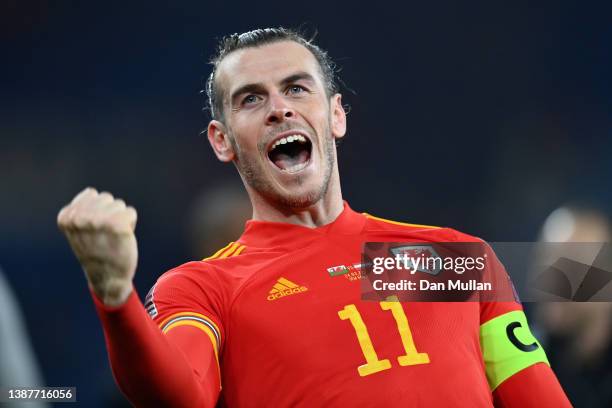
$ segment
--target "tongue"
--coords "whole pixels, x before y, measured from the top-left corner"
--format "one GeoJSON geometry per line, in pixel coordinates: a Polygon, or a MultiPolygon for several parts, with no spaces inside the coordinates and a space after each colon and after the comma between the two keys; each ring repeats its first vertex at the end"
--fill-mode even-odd
{"type": "Polygon", "coordinates": [[[308,159],[309,153],[305,148],[296,154],[290,155],[283,153],[278,152],[274,156],[273,161],[278,168],[285,170],[294,166],[305,163],[308,159]]]}

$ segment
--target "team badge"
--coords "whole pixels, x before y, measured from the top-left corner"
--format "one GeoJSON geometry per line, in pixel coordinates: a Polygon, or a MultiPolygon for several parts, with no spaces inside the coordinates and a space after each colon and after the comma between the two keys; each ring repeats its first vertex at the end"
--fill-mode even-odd
{"type": "Polygon", "coordinates": [[[438,275],[442,268],[441,262],[434,262],[432,261],[441,258],[431,245],[409,245],[407,246],[402,246],[390,248],[390,252],[395,256],[399,256],[405,259],[407,269],[414,270],[432,275],[438,275]],[[416,260],[421,259],[421,262],[416,260]]]}
{"type": "Polygon", "coordinates": [[[328,268],[327,271],[331,277],[339,276],[343,275],[347,280],[352,281],[360,280],[362,276],[362,272],[364,264],[362,263],[355,263],[348,265],[341,265],[333,267],[328,268]]]}

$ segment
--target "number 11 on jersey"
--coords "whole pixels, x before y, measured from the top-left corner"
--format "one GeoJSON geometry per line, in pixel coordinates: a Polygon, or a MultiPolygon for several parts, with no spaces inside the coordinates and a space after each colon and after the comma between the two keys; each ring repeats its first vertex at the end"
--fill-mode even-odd
{"type": "MultiPolygon", "coordinates": [[[[391,362],[387,359],[380,360],[375,350],[366,326],[358,310],[354,304],[344,306],[346,307],[338,312],[340,319],[350,321],[356,333],[359,344],[366,360],[366,364],[359,366],[358,371],[360,376],[365,376],[391,368],[391,362]]],[[[399,334],[406,354],[396,357],[400,366],[405,366],[423,364],[428,364],[430,360],[427,353],[419,353],[416,349],[406,315],[400,302],[396,301],[387,301],[379,303],[383,310],[390,310],[396,322],[399,334]]]]}

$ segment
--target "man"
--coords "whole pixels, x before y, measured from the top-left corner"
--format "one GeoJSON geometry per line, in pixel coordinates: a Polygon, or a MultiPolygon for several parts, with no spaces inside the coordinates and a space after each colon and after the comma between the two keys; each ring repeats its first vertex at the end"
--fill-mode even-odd
{"type": "Polygon", "coordinates": [[[185,263],[163,275],[148,295],[146,308],[153,320],[149,319],[132,286],[138,248],[133,234],[137,212],[109,194],[86,188],[57,217],[86,274],[104,329],[114,375],[124,393],[137,406],[212,407],[219,401],[223,406],[390,406],[492,406],[494,396],[501,406],[565,406],[569,404],[538,345],[534,354],[512,348],[504,329],[509,321],[523,322],[523,342],[532,340],[519,304],[362,302],[358,277],[332,276],[327,269],[359,262],[361,244],[366,241],[476,241],[472,237],[447,229],[390,222],[352,211],[342,200],[335,144],[346,132],[346,117],[335,82],[333,64],[324,51],[298,35],[285,29],[264,29],[228,37],[222,42],[207,88],[213,120],[208,125],[208,139],[219,161],[235,163],[253,205],[253,216],[241,237],[202,262],[185,263]]]}

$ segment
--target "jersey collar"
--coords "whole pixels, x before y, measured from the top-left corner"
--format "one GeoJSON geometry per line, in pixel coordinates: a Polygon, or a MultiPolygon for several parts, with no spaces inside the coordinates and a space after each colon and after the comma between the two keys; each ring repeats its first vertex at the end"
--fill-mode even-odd
{"type": "Polygon", "coordinates": [[[325,236],[336,235],[353,235],[361,232],[366,222],[366,218],[363,214],[355,212],[351,209],[346,201],[344,201],[343,211],[335,220],[328,224],[319,227],[313,228],[287,223],[262,221],[250,220],[246,222],[245,230],[238,242],[252,248],[261,248],[290,249],[305,245],[315,240],[325,236]]]}

